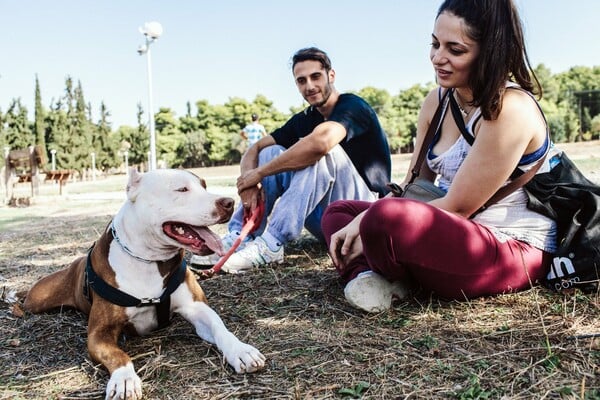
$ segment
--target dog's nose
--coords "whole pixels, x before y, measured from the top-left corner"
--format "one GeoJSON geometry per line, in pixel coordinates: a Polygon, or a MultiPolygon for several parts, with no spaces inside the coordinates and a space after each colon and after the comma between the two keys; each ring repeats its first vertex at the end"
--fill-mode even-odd
{"type": "Polygon", "coordinates": [[[221,215],[228,216],[228,217],[233,213],[234,207],[234,200],[231,198],[225,197],[223,197],[216,200],[216,205],[221,215]]]}

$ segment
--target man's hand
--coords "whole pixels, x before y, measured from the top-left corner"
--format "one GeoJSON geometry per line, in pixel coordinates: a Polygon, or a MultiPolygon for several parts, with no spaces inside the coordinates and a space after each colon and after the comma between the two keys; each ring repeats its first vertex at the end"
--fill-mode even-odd
{"type": "Polygon", "coordinates": [[[258,208],[262,208],[259,212],[260,217],[250,231],[251,232],[259,228],[262,221],[262,216],[264,212],[264,205],[263,201],[264,197],[264,193],[262,189],[258,186],[254,186],[253,188],[247,189],[240,193],[240,196],[243,208],[243,218],[244,224],[251,218],[252,212],[258,208]]]}
{"type": "Polygon", "coordinates": [[[258,172],[258,168],[254,168],[242,173],[237,179],[237,185],[238,193],[241,197],[243,191],[253,188],[253,187],[258,188],[258,184],[262,181],[262,176],[258,172]]]}
{"type": "Polygon", "coordinates": [[[259,205],[262,200],[263,196],[262,189],[257,185],[244,190],[239,193],[241,200],[242,205],[244,209],[244,214],[248,213],[259,205]]]}

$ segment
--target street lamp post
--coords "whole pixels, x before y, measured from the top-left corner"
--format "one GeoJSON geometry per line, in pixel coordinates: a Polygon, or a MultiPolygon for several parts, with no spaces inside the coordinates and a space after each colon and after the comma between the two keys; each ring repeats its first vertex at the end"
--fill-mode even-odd
{"type": "Polygon", "coordinates": [[[125,167],[126,177],[129,177],[128,157],[128,153],[127,149],[124,153],[124,157],[125,167]]]}
{"type": "Polygon", "coordinates": [[[144,26],[139,28],[139,30],[145,37],[145,44],[140,46],[137,51],[139,55],[146,54],[147,58],[148,97],[149,99],[149,108],[148,112],[149,116],[150,144],[150,170],[156,169],[156,143],[154,117],[152,93],[152,79],[151,60],[150,45],[162,35],[163,31],[162,25],[157,22],[148,22],[144,24],[144,26]]]}
{"type": "Polygon", "coordinates": [[[50,149],[52,161],[51,166],[51,170],[54,171],[56,170],[56,152],[58,152],[54,149],[50,149]]]}
{"type": "Polygon", "coordinates": [[[96,179],[96,161],[95,156],[96,156],[95,152],[91,152],[90,155],[91,155],[92,163],[92,180],[95,181],[96,179]]]}

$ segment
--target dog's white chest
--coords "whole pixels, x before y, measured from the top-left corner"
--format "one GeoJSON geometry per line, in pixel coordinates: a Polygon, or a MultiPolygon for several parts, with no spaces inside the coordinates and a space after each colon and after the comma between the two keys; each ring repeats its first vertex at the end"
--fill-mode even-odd
{"type": "MultiPolygon", "coordinates": [[[[148,299],[158,299],[164,291],[164,279],[160,274],[156,263],[145,263],[134,259],[122,252],[118,245],[112,242],[109,254],[109,263],[112,267],[115,273],[116,280],[119,290],[128,294],[141,300],[148,299]]],[[[145,334],[151,331],[157,327],[157,315],[155,306],[145,306],[143,307],[127,307],[125,311],[129,321],[135,328],[139,334],[145,334]]]]}

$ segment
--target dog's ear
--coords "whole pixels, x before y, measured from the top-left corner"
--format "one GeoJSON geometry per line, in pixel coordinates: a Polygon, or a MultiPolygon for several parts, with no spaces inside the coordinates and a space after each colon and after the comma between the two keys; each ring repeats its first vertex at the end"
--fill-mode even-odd
{"type": "Polygon", "coordinates": [[[204,189],[207,189],[207,185],[205,179],[202,178],[198,176],[198,175],[191,171],[186,171],[188,172],[194,176],[194,177],[198,179],[201,185],[204,189]]]}
{"type": "Polygon", "coordinates": [[[126,189],[127,197],[131,202],[135,202],[138,194],[138,191],[143,174],[139,173],[136,168],[131,168],[129,172],[129,178],[128,183],[126,189]]]}

